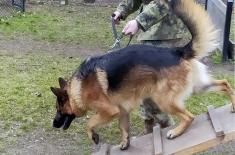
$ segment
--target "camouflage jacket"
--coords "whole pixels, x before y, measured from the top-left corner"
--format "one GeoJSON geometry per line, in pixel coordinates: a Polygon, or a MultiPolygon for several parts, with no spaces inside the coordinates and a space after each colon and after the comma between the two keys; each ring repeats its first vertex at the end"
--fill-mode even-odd
{"type": "Polygon", "coordinates": [[[167,7],[162,4],[161,4],[160,0],[123,0],[119,5],[117,9],[117,11],[121,12],[121,19],[124,20],[126,19],[128,15],[138,10],[139,8],[140,12],[136,18],[137,22],[138,22],[140,27],[142,30],[139,35],[138,38],[139,41],[148,40],[167,40],[171,39],[188,38],[190,37],[188,29],[185,26],[182,21],[173,14],[167,7]]]}

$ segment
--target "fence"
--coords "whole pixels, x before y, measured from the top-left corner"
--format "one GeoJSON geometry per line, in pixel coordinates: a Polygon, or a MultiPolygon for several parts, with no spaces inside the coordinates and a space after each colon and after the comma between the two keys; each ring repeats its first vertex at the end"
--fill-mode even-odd
{"type": "MultiPolygon", "coordinates": [[[[206,8],[213,21],[214,25],[215,23],[216,28],[220,30],[220,50],[221,50],[223,54],[222,61],[224,62],[228,60],[229,59],[233,59],[234,55],[234,40],[230,40],[229,35],[230,37],[231,19],[233,7],[233,0],[206,0],[206,8]],[[225,1],[227,4],[227,5],[224,3],[225,1]]],[[[233,29],[233,24],[232,27],[233,29]]]]}
{"type": "Polygon", "coordinates": [[[2,17],[10,15],[18,11],[22,11],[23,13],[25,10],[25,0],[0,0],[0,17],[2,17]]]}

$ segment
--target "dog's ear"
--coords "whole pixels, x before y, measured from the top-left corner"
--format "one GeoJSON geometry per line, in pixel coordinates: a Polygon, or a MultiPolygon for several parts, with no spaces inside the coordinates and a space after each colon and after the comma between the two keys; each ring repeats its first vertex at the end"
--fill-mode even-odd
{"type": "Polygon", "coordinates": [[[59,83],[61,89],[65,88],[65,87],[67,84],[66,80],[62,79],[64,78],[59,77],[58,79],[59,83]]]}
{"type": "Polygon", "coordinates": [[[61,96],[62,92],[62,90],[60,88],[50,87],[51,90],[55,96],[61,96]]]}

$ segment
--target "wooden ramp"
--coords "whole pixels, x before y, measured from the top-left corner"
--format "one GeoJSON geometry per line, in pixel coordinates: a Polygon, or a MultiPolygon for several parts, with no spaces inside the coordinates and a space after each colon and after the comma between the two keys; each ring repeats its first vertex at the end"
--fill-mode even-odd
{"type": "Polygon", "coordinates": [[[166,137],[167,132],[171,127],[161,130],[158,126],[154,127],[154,133],[131,139],[131,144],[128,150],[124,151],[121,151],[118,146],[110,146],[106,144],[102,146],[99,152],[92,153],[95,155],[165,155],[174,154],[187,155],[206,150],[210,148],[219,144],[227,142],[235,139],[235,113],[231,113],[231,105],[225,105],[225,106],[215,109],[211,106],[208,107],[208,114],[202,114],[196,117],[192,124],[185,133],[178,137],[172,140],[168,140],[166,137]]]}

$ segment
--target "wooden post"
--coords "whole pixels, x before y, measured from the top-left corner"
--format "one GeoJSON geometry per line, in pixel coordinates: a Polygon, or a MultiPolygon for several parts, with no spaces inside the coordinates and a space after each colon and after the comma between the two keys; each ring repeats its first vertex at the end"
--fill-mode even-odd
{"type": "Polygon", "coordinates": [[[154,127],[153,130],[153,136],[154,140],[153,138],[154,148],[154,155],[161,155],[163,154],[162,141],[161,130],[159,125],[158,125],[154,127]]]}

